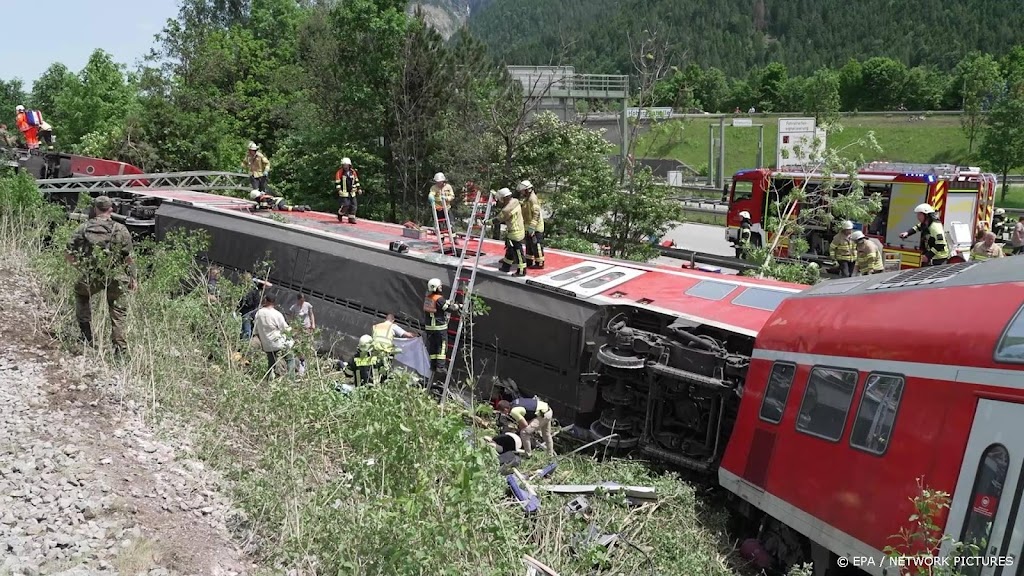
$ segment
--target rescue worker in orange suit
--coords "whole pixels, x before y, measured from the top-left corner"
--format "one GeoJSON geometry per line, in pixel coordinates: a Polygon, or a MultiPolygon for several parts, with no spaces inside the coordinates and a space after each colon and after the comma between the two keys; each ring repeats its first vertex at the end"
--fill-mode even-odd
{"type": "Polygon", "coordinates": [[[357,195],[361,194],[358,172],[353,168],[351,160],[346,157],[341,160],[341,166],[335,175],[335,186],[339,201],[338,219],[343,223],[347,216],[348,223],[356,224],[356,214],[358,205],[357,195]]]}
{"type": "Polygon", "coordinates": [[[268,176],[270,169],[270,163],[266,156],[259,150],[259,146],[254,142],[250,142],[248,148],[246,156],[243,161],[243,165],[248,171],[250,178],[250,188],[254,190],[258,190],[262,193],[266,193],[268,176]]]}
{"type": "Polygon", "coordinates": [[[526,232],[525,240],[526,244],[526,257],[527,267],[533,269],[544,269],[544,261],[543,239],[544,231],[544,222],[541,204],[529,180],[524,180],[517,186],[526,232]]]}
{"type": "Polygon", "coordinates": [[[989,259],[1004,257],[1004,253],[1001,245],[996,243],[997,235],[990,231],[984,234],[983,239],[972,247],[971,254],[972,259],[979,262],[985,261],[989,259]]]}
{"type": "Polygon", "coordinates": [[[449,216],[455,197],[454,191],[443,173],[439,172],[434,175],[434,183],[429,190],[428,199],[433,205],[441,234],[454,235],[451,229],[451,225],[446,216],[446,206],[449,216]]]}
{"type": "Polygon", "coordinates": [[[857,272],[861,275],[875,274],[884,272],[884,264],[882,254],[877,245],[865,236],[863,232],[859,231],[854,231],[849,236],[851,241],[855,244],[856,256],[856,264],[857,272]]]}
{"type": "Polygon", "coordinates": [[[446,354],[448,327],[448,317],[447,313],[450,307],[450,303],[442,294],[442,284],[440,279],[433,278],[428,281],[426,294],[423,307],[425,318],[424,323],[426,335],[426,342],[431,371],[435,373],[443,372],[446,368],[446,354]]]}
{"type": "Polygon", "coordinates": [[[257,203],[256,210],[267,210],[290,211],[302,212],[309,211],[310,207],[306,205],[288,205],[284,197],[276,197],[269,194],[262,193],[258,190],[253,189],[250,193],[250,199],[257,203]]]}
{"type": "Polygon", "coordinates": [[[532,437],[538,430],[542,434],[548,454],[553,457],[555,454],[551,428],[553,413],[549,405],[535,396],[531,398],[520,398],[510,402],[502,400],[498,405],[498,411],[502,414],[509,416],[517,425],[519,430],[519,435],[523,443],[523,448],[527,457],[531,456],[532,448],[532,437]]]}
{"type": "Polygon", "coordinates": [[[16,105],[16,124],[18,129],[23,135],[29,149],[37,149],[39,146],[38,131],[38,126],[31,126],[28,121],[25,108],[21,105],[16,105]]]}
{"type": "Polygon", "coordinates": [[[523,251],[523,241],[525,237],[525,231],[522,208],[518,200],[512,197],[511,191],[507,188],[501,188],[496,194],[501,211],[497,217],[492,220],[494,224],[504,223],[506,227],[505,241],[506,253],[499,268],[503,272],[510,272],[512,265],[516,266],[516,271],[511,274],[515,276],[526,276],[526,263],[523,251]]]}
{"type": "Polygon", "coordinates": [[[946,264],[950,256],[950,251],[946,241],[944,229],[935,212],[934,208],[928,204],[924,203],[919,205],[914,209],[919,223],[907,231],[900,234],[900,239],[905,238],[921,231],[921,236],[920,249],[922,253],[922,266],[927,265],[932,266],[946,264]]]}
{"type": "Polygon", "coordinates": [[[834,237],[830,244],[830,257],[838,263],[841,277],[849,277],[853,276],[855,265],[857,261],[857,247],[852,235],[854,226],[852,221],[847,220],[842,223],[840,231],[834,237]]]}

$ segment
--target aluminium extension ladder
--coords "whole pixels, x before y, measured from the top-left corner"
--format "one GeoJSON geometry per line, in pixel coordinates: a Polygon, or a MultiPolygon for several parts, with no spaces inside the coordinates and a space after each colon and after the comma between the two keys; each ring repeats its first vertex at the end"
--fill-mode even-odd
{"type": "Polygon", "coordinates": [[[443,195],[440,198],[443,209],[443,220],[439,219],[435,203],[431,208],[434,220],[433,229],[437,240],[439,252],[446,255],[447,254],[455,255],[458,251],[456,244],[456,240],[451,223],[450,210],[447,202],[443,195]]]}
{"type": "Polygon", "coordinates": [[[477,190],[467,228],[464,245],[459,253],[460,257],[448,301],[458,308],[451,308],[448,330],[448,342],[451,352],[447,360],[447,368],[440,401],[442,405],[446,401],[460,345],[464,335],[464,324],[461,319],[472,314],[471,305],[480,258],[486,234],[486,224],[489,220],[493,201],[492,194],[477,190]],[[474,258],[472,268],[467,272],[467,263],[470,257],[474,258]],[[475,248],[471,246],[475,241],[475,248]]]}

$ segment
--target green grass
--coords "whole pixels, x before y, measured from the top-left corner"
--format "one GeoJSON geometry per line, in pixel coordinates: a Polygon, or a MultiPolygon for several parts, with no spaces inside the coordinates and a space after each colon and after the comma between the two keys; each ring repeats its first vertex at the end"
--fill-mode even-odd
{"type": "MultiPolygon", "coordinates": [[[[841,148],[864,138],[873,131],[878,145],[883,149],[880,154],[869,149],[856,146],[847,149],[847,156],[864,155],[866,159],[926,163],[968,163],[970,158],[967,152],[968,142],[961,129],[959,116],[932,116],[922,120],[911,122],[904,116],[885,117],[877,116],[851,116],[840,119],[843,130],[829,135],[828,147],[841,148]]],[[[638,157],[670,158],[679,160],[702,173],[707,173],[709,138],[709,126],[718,127],[719,119],[685,119],[679,128],[661,131],[656,130],[641,137],[636,153],[638,157]]],[[[732,128],[730,119],[726,119],[725,156],[725,169],[727,177],[740,170],[756,167],[757,158],[758,128],[732,128]]],[[[753,119],[755,124],[764,124],[764,165],[772,165],[775,161],[778,121],[777,117],[758,116],[753,119]]]]}

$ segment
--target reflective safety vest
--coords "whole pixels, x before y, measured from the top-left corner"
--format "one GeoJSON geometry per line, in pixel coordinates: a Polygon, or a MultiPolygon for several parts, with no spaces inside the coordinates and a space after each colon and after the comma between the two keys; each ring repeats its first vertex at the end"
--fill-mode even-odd
{"type": "Polygon", "coordinates": [[[922,233],[920,245],[920,250],[931,259],[948,259],[950,255],[950,251],[946,241],[942,223],[936,220],[931,220],[927,226],[923,226],[919,223],[914,226],[908,231],[908,236],[918,232],[922,233]]]}
{"type": "Polygon", "coordinates": [[[749,222],[744,221],[741,225],[739,229],[738,238],[738,246],[745,247],[749,245],[751,240],[751,227],[749,222]]]}
{"type": "Polygon", "coordinates": [[[448,303],[442,295],[437,293],[430,293],[425,297],[423,309],[425,314],[425,329],[429,331],[436,331],[447,330],[448,326],[448,320],[445,313],[448,308],[448,303]]]}
{"type": "Polygon", "coordinates": [[[979,242],[972,248],[971,252],[972,258],[977,261],[985,261],[992,258],[996,258],[1005,257],[1002,248],[999,244],[993,243],[990,247],[986,247],[983,242],[979,242]]]}
{"type": "Polygon", "coordinates": [[[522,201],[522,211],[523,217],[527,231],[544,233],[544,223],[541,203],[535,192],[531,192],[529,196],[522,201]]]}
{"type": "Polygon", "coordinates": [[[857,252],[856,242],[850,239],[850,234],[844,234],[844,232],[839,232],[834,237],[830,245],[830,257],[835,260],[852,262],[858,259],[857,252]]]}
{"type": "Polygon", "coordinates": [[[431,186],[428,197],[430,201],[434,202],[435,210],[440,211],[446,206],[450,209],[455,197],[454,192],[450,184],[446,183],[439,189],[436,184],[431,186]],[[441,203],[443,198],[444,204],[441,203]]]}
{"type": "Polygon", "coordinates": [[[519,398],[510,403],[512,410],[520,408],[525,411],[524,417],[527,422],[534,420],[538,415],[538,413],[542,415],[550,413],[550,407],[544,402],[535,397],[531,398],[519,398]]]}
{"type": "Polygon", "coordinates": [[[392,328],[395,323],[386,321],[373,326],[372,331],[373,344],[384,347],[391,347],[393,344],[393,333],[392,328]]]}
{"type": "Polygon", "coordinates": [[[867,274],[884,271],[884,264],[882,254],[875,245],[868,240],[864,240],[864,246],[857,246],[857,252],[856,263],[858,270],[861,274],[867,274]]]}
{"type": "Polygon", "coordinates": [[[353,377],[353,383],[357,386],[372,382],[377,375],[377,370],[381,365],[379,358],[370,352],[364,351],[358,351],[354,357],[351,364],[355,368],[349,368],[347,371],[351,373],[353,377]]]}
{"type": "Polygon", "coordinates": [[[360,186],[358,172],[353,168],[346,172],[344,168],[340,168],[336,173],[335,181],[337,194],[340,197],[355,197],[360,191],[360,186]]]}
{"type": "Polygon", "coordinates": [[[498,216],[498,220],[506,224],[506,235],[509,240],[518,241],[522,241],[525,237],[525,231],[522,208],[518,200],[513,198],[509,200],[498,216]]]}

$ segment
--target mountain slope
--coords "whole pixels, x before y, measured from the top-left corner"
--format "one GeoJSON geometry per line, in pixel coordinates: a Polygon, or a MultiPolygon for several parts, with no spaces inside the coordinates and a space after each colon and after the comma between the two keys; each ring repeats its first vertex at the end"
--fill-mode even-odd
{"type": "Polygon", "coordinates": [[[414,0],[409,3],[409,12],[413,13],[418,9],[422,10],[426,22],[441,33],[443,37],[447,39],[453,34],[474,14],[479,12],[482,8],[491,3],[491,0],[414,0]]]}
{"type": "Polygon", "coordinates": [[[851,57],[891,56],[912,66],[931,65],[950,70],[963,55],[973,49],[1002,55],[1014,44],[1024,43],[1024,10],[1017,0],[774,0],[492,0],[469,18],[470,31],[485,42],[495,55],[509,64],[548,65],[558,60],[586,73],[626,73],[631,71],[629,38],[638,38],[644,29],[655,31],[663,38],[672,40],[678,61],[718,67],[728,74],[745,76],[749,68],[773,61],[783,61],[793,73],[806,73],[823,66],[840,66],[851,57]]]}

